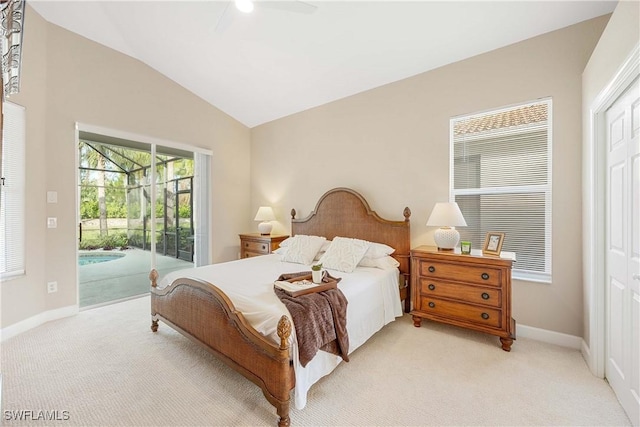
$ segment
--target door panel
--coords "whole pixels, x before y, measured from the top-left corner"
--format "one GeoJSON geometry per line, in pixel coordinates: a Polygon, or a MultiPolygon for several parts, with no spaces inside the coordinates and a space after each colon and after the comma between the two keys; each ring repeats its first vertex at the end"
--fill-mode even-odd
{"type": "Polygon", "coordinates": [[[635,426],[640,425],[640,290],[640,88],[637,79],[631,86],[611,107],[606,113],[607,127],[607,244],[606,248],[607,290],[606,361],[605,374],[619,400],[635,426]]]}

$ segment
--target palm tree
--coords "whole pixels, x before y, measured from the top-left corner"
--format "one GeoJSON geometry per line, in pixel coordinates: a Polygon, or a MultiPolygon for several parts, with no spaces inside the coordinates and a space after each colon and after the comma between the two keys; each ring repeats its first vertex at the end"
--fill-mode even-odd
{"type": "Polygon", "coordinates": [[[80,165],[97,173],[97,182],[96,184],[98,197],[100,233],[100,236],[104,236],[108,234],[107,214],[105,192],[105,158],[102,152],[102,148],[101,144],[93,143],[90,144],[81,140],[79,148],[80,152],[80,165]]]}

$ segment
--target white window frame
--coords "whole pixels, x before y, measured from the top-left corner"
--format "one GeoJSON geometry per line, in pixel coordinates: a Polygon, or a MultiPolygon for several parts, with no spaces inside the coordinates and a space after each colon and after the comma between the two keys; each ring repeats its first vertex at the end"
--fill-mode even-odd
{"type": "Polygon", "coordinates": [[[24,107],[8,102],[3,102],[3,115],[2,172],[3,182],[0,186],[1,197],[0,216],[0,281],[19,277],[25,275],[25,172],[26,128],[26,111],[24,107]]]}
{"type": "MultiPolygon", "coordinates": [[[[450,118],[450,201],[455,202],[456,196],[471,195],[496,195],[514,193],[536,193],[545,192],[545,273],[519,269],[517,261],[514,265],[512,277],[516,279],[545,283],[551,283],[552,277],[552,171],[552,98],[542,98],[534,101],[512,105],[482,112],[450,118]],[[454,181],[455,167],[454,127],[457,122],[488,115],[492,115],[536,104],[547,104],[547,183],[543,185],[531,185],[496,187],[456,189],[454,181]]],[[[474,242],[474,248],[481,248],[482,242],[474,242]]],[[[500,230],[486,230],[499,232],[500,230]]]]}

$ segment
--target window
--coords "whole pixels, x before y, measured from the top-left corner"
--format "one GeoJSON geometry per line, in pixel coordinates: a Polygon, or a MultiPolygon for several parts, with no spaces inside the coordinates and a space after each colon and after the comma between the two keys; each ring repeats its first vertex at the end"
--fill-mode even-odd
{"type": "Polygon", "coordinates": [[[516,252],[517,258],[513,272],[514,277],[529,280],[551,282],[551,99],[451,119],[451,197],[460,207],[468,226],[460,228],[461,240],[470,240],[475,248],[481,248],[487,231],[505,232],[504,251],[516,252]]]}
{"type": "Polygon", "coordinates": [[[25,108],[14,104],[6,102],[2,104],[4,115],[3,120],[2,173],[0,208],[0,235],[2,239],[0,245],[0,280],[24,274],[25,269],[24,224],[25,202],[25,108]]]}

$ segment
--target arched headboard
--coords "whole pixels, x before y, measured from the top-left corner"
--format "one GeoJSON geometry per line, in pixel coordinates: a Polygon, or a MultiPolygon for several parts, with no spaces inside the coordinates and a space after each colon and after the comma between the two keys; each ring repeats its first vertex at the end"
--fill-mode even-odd
{"type": "Polygon", "coordinates": [[[381,218],[375,211],[371,210],[366,200],[356,191],[346,188],[336,188],[326,192],[318,201],[314,210],[305,219],[297,219],[295,209],[291,209],[291,235],[299,234],[323,236],[330,240],[337,236],[354,238],[386,244],[396,249],[392,255],[400,264],[399,268],[404,280],[404,285],[401,284],[401,298],[405,300],[405,311],[409,311],[410,257],[410,209],[406,206],[403,211],[404,220],[394,221],[381,218]]]}

